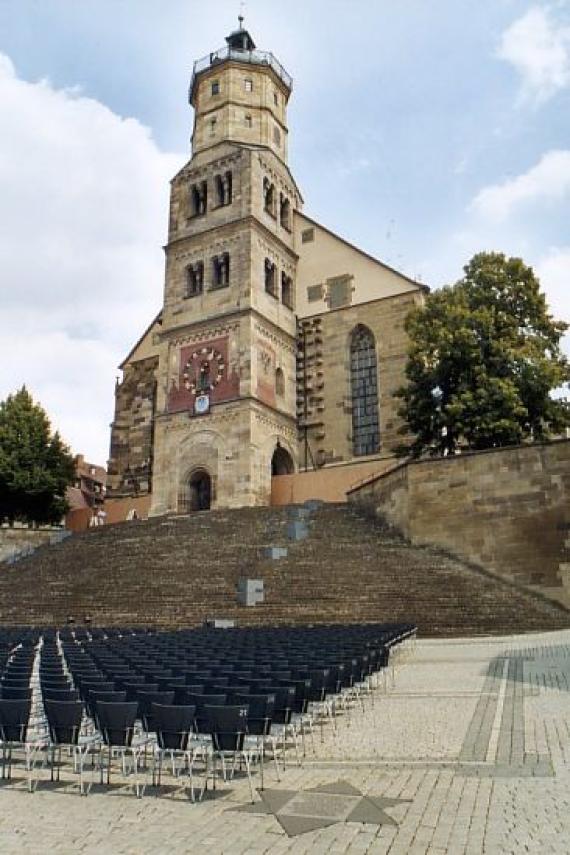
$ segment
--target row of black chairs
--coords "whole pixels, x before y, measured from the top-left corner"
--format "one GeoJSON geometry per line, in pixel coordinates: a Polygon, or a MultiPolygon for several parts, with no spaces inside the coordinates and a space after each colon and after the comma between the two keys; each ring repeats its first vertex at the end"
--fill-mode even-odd
{"type": "Polygon", "coordinates": [[[215,787],[218,771],[225,778],[233,773],[237,759],[246,766],[252,797],[251,764],[259,763],[263,788],[263,757],[270,746],[278,777],[278,750],[285,766],[286,746],[291,744],[300,763],[299,741],[306,752],[306,733],[313,741],[313,726],[329,721],[336,727],[336,718],[369,695],[393,664],[394,652],[408,648],[416,635],[414,625],[347,627],[284,628],[249,630],[198,630],[168,633],[126,630],[44,633],[37,657],[33,637],[8,650],[0,684],[0,733],[3,749],[3,772],[11,773],[12,747],[23,746],[30,787],[38,758],[50,764],[52,777],[60,775],[62,747],[69,747],[80,778],[80,791],[84,792],[84,768],[88,756],[109,783],[113,758],[120,758],[122,771],[133,775],[137,795],[145,788],[139,784],[139,771],[147,769],[147,756],[150,751],[154,782],[160,782],[163,759],[168,754],[174,774],[184,771],[194,798],[193,771],[197,759],[204,765],[202,794],[211,776],[215,787]],[[35,693],[46,730],[27,738],[34,704],[31,687],[34,667],[35,693]],[[5,691],[22,692],[20,697],[3,696],[5,691]]]}

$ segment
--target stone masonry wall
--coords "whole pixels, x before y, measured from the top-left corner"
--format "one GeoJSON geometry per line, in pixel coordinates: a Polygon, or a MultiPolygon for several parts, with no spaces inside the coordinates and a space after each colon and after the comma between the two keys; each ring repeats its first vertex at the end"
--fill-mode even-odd
{"type": "Polygon", "coordinates": [[[18,528],[6,528],[2,527],[0,530],[0,562],[4,561],[17,552],[22,549],[31,548],[35,549],[38,547],[50,542],[53,536],[61,530],[53,528],[40,529],[18,528]]]}
{"type": "MultiPolygon", "coordinates": [[[[307,385],[308,405],[309,443],[318,463],[334,463],[352,460],[352,401],[350,383],[350,336],[357,324],[365,324],[373,333],[376,340],[378,368],[380,428],[380,448],[378,456],[393,459],[394,448],[405,440],[399,432],[403,424],[397,412],[399,404],[394,395],[395,391],[405,383],[405,369],[408,341],[404,326],[407,315],[418,299],[417,292],[409,293],[346,308],[303,320],[299,340],[303,344],[303,328],[308,330],[304,337],[305,355],[310,381],[307,385]]],[[[301,399],[304,378],[301,372],[299,378],[301,399]]],[[[298,416],[303,419],[302,405],[298,416]]],[[[300,436],[302,453],[303,432],[300,436]]]]}
{"type": "Polygon", "coordinates": [[[538,590],[570,607],[570,441],[562,440],[547,444],[495,450],[439,459],[410,462],[368,481],[350,492],[348,498],[371,512],[382,516],[399,529],[415,544],[433,544],[447,549],[494,572],[538,590]]]}

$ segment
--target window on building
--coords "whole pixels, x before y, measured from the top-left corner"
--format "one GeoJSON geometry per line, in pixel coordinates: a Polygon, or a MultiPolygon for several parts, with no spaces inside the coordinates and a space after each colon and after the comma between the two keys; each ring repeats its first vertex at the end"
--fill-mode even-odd
{"type": "Polygon", "coordinates": [[[302,231],[301,236],[302,243],[314,242],[314,228],[310,228],[302,231]]]}
{"type": "Polygon", "coordinates": [[[309,302],[315,302],[321,300],[324,294],[323,284],[316,284],[318,285],[307,286],[307,298],[309,302]]]}
{"type": "Polygon", "coordinates": [[[253,83],[252,79],[246,79],[248,78],[244,79],[244,87],[246,92],[252,92],[253,90],[253,83]]]}
{"type": "Polygon", "coordinates": [[[210,120],[210,135],[213,136],[215,135],[216,131],[217,122],[217,118],[213,116],[210,120]]]}
{"type": "Polygon", "coordinates": [[[218,95],[220,92],[220,84],[218,80],[212,82],[211,87],[211,95],[214,96],[218,95]]]}
{"type": "Polygon", "coordinates": [[[207,181],[201,181],[190,186],[190,198],[191,216],[197,216],[205,214],[207,209],[207,181]]]}
{"type": "Polygon", "coordinates": [[[217,207],[231,204],[232,200],[232,174],[231,170],[215,176],[214,181],[216,204],[217,207]]]}
{"type": "Polygon", "coordinates": [[[212,284],[212,288],[221,288],[229,285],[230,267],[230,257],[228,252],[213,257],[212,262],[213,273],[212,284]]]}
{"type": "Polygon", "coordinates": [[[276,299],[278,299],[277,284],[277,272],[276,265],[270,259],[266,258],[264,267],[265,279],[265,291],[276,299]]]}
{"type": "Polygon", "coordinates": [[[279,100],[278,95],[276,91],[275,90],[273,94],[274,100],[275,107],[279,105],[279,100]]]}
{"type": "Polygon", "coordinates": [[[185,297],[189,298],[197,296],[203,293],[204,275],[204,265],[202,261],[200,261],[186,267],[186,288],[185,297]]]}
{"type": "Polygon", "coordinates": [[[264,200],[264,210],[273,217],[275,217],[275,189],[274,184],[270,182],[268,178],[264,178],[263,186],[264,200]]]}
{"type": "Polygon", "coordinates": [[[278,367],[275,373],[275,389],[277,397],[283,397],[285,393],[285,377],[282,368],[278,367]]]}
{"type": "Polygon", "coordinates": [[[328,303],[330,309],[335,309],[350,305],[352,301],[352,277],[348,275],[336,277],[327,280],[328,303]]]}
{"type": "Polygon", "coordinates": [[[280,129],[276,126],[274,126],[273,133],[274,143],[278,146],[282,145],[281,144],[281,134],[280,129]]]}
{"type": "Polygon", "coordinates": [[[290,219],[291,221],[291,207],[290,202],[288,198],[282,194],[280,194],[280,223],[282,227],[289,231],[291,230],[290,219]]]}
{"type": "Polygon", "coordinates": [[[352,412],[352,433],[353,455],[358,456],[376,453],[380,446],[378,380],[375,340],[371,331],[366,326],[358,324],[352,332],[350,343],[350,369],[352,412]]]}
{"type": "Polygon", "coordinates": [[[246,114],[244,118],[244,122],[246,127],[248,128],[252,128],[253,123],[251,114],[246,114]]]}
{"type": "Polygon", "coordinates": [[[293,309],[293,281],[291,277],[282,272],[281,277],[281,301],[288,309],[293,309]]]}

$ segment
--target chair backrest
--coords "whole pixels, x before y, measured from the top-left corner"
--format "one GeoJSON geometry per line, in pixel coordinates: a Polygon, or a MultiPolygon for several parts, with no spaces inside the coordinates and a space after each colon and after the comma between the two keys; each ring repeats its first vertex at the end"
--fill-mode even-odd
{"type": "Polygon", "coordinates": [[[101,702],[97,702],[97,714],[99,727],[104,743],[109,746],[127,747],[131,745],[138,708],[137,702],[101,702]]]}
{"type": "Polygon", "coordinates": [[[155,731],[155,723],[153,713],[153,707],[156,705],[171,705],[174,700],[175,691],[153,692],[141,692],[138,693],[138,713],[139,717],[142,721],[144,729],[147,733],[155,731]]]}
{"type": "Polygon", "coordinates": [[[275,694],[268,693],[266,694],[254,694],[235,695],[230,701],[234,704],[248,707],[247,728],[249,734],[256,735],[266,735],[270,732],[273,712],[276,698],[275,694]]]}
{"type": "Polygon", "coordinates": [[[42,688],[59,689],[70,689],[72,685],[70,680],[64,677],[60,679],[48,678],[40,678],[40,685],[42,688]]]}
{"type": "Polygon", "coordinates": [[[295,704],[295,686],[268,686],[266,691],[275,695],[275,703],[272,718],[273,722],[284,724],[289,724],[295,704]]]}
{"type": "Polygon", "coordinates": [[[154,703],[151,709],[151,714],[154,722],[158,745],[161,749],[180,750],[187,750],[189,740],[194,728],[195,707],[191,705],[165,705],[154,703]]]}
{"type": "Polygon", "coordinates": [[[212,738],[212,743],[215,750],[232,752],[241,750],[248,731],[247,722],[249,709],[248,705],[231,705],[227,706],[207,705],[203,709],[203,716],[207,724],[209,732],[212,738]]]}
{"type": "Polygon", "coordinates": [[[79,701],[46,700],[44,705],[51,740],[53,744],[77,745],[79,738],[83,713],[83,704],[79,701]]]}
{"type": "Polygon", "coordinates": [[[42,695],[44,703],[49,700],[54,701],[67,701],[67,702],[80,700],[80,696],[78,690],[72,689],[57,689],[42,687],[42,695]]]}
{"type": "Polygon", "coordinates": [[[32,692],[31,688],[9,686],[3,683],[1,690],[1,698],[9,700],[31,700],[32,692]]]}
{"type": "Polygon", "coordinates": [[[214,706],[220,706],[225,704],[226,700],[226,695],[221,693],[215,694],[197,694],[187,693],[185,703],[196,706],[196,728],[199,733],[209,733],[209,724],[204,714],[204,709],[207,705],[214,706]]]}
{"type": "Polygon", "coordinates": [[[136,702],[139,692],[144,691],[142,692],[158,691],[158,684],[138,683],[130,683],[125,682],[122,687],[126,692],[127,700],[136,702]]]}
{"type": "Polygon", "coordinates": [[[79,688],[81,694],[84,699],[88,698],[91,692],[108,692],[114,690],[114,683],[104,680],[92,682],[90,681],[86,682],[82,682],[79,688]]]}
{"type": "Polygon", "coordinates": [[[0,701],[0,739],[4,742],[25,742],[26,738],[31,708],[31,699],[6,699],[2,698],[0,701]]]}

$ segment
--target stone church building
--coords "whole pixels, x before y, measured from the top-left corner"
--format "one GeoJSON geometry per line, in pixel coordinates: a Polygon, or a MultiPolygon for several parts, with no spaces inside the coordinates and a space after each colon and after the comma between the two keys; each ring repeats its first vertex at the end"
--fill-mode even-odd
{"type": "MultiPolygon", "coordinates": [[[[404,381],[407,342],[403,324],[410,308],[423,300],[425,287],[366,254],[303,213],[303,197],[288,166],[287,108],[293,80],[271,53],[259,51],[240,20],[240,28],[226,38],[227,45],[195,63],[188,97],[194,111],[191,159],[172,180],[163,308],[122,363],[123,381],[117,384],[108,473],[108,496],[124,500],[144,497],[150,514],[271,503],[272,483],[285,475],[290,479],[342,471],[346,486],[393,461],[393,447],[402,440],[394,392],[404,381]]],[[[327,499],[326,476],[312,493],[327,499]]]]}

